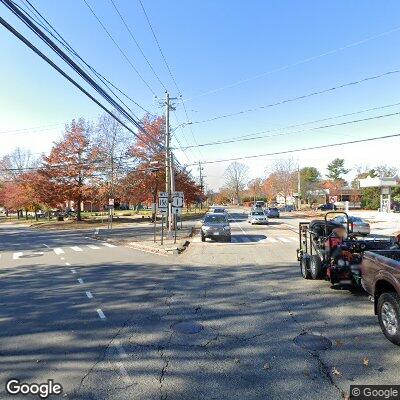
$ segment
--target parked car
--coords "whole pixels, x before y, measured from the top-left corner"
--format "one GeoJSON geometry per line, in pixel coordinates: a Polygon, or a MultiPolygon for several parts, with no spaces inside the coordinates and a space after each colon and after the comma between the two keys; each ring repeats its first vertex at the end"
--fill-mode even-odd
{"type": "MultiPolygon", "coordinates": [[[[362,236],[366,236],[370,234],[370,224],[361,218],[359,217],[352,216],[348,216],[349,228],[349,232],[358,235],[362,236]]],[[[341,216],[334,217],[332,221],[339,223],[344,226],[345,226],[347,222],[345,217],[341,215],[341,216]]]]}
{"type": "Polygon", "coordinates": [[[267,212],[268,219],[269,218],[280,218],[280,212],[278,208],[274,207],[275,208],[269,208],[267,212]]]}
{"type": "Polygon", "coordinates": [[[263,201],[257,201],[254,203],[254,207],[257,208],[257,207],[261,208],[265,208],[265,202],[263,201]]]}
{"type": "Polygon", "coordinates": [[[231,242],[231,231],[229,221],[225,213],[208,213],[204,218],[202,222],[201,231],[201,239],[203,242],[208,238],[216,240],[222,239],[220,241],[231,242]]]}
{"type": "Polygon", "coordinates": [[[268,217],[264,211],[262,210],[257,210],[257,209],[251,211],[248,216],[248,222],[252,224],[268,224],[268,217]]]}
{"type": "Polygon", "coordinates": [[[295,209],[294,205],[284,205],[280,207],[280,211],[287,212],[291,212],[295,210],[295,209]]]}
{"type": "Polygon", "coordinates": [[[328,204],[323,204],[317,207],[317,210],[326,211],[336,210],[338,208],[332,203],[326,203],[328,204]]]}
{"type": "Polygon", "coordinates": [[[374,303],[374,312],[378,317],[379,323],[382,330],[387,339],[396,345],[400,345],[400,249],[397,241],[397,249],[365,252],[363,258],[361,266],[361,282],[364,289],[373,297],[374,303]]]}

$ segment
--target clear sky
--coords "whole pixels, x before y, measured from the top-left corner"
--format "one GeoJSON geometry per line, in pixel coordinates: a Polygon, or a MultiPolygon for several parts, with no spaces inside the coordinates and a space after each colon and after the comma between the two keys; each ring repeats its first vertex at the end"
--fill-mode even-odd
{"type": "MultiPolygon", "coordinates": [[[[166,57],[184,97],[190,121],[198,121],[276,102],[400,68],[400,1],[337,0],[333,2],[318,1],[268,0],[241,1],[237,0],[142,0],[166,57]],[[240,85],[230,86],[244,80],[240,85]],[[214,93],[208,92],[225,88],[214,93]]],[[[2,53],[0,68],[1,97],[0,102],[0,155],[8,153],[17,145],[28,148],[33,152],[48,151],[62,129],[63,123],[80,116],[93,119],[101,112],[99,108],[4,29],[0,26],[0,46],[2,53]],[[54,124],[49,129],[14,133],[3,133],[7,131],[54,124]]],[[[191,129],[177,130],[176,135],[182,145],[200,143],[238,136],[400,102],[400,73],[293,102],[211,122],[193,125],[191,129]]],[[[82,57],[146,108],[161,113],[152,93],[122,56],[90,12],[83,0],[56,1],[52,0],[30,0],[82,56],[82,57]]],[[[400,133],[398,115],[387,118],[320,130],[213,147],[177,152],[182,163],[188,163],[279,151],[396,133],[400,133]]],[[[291,155],[301,166],[312,165],[324,171],[328,162],[335,157],[345,158],[347,166],[385,164],[400,167],[399,154],[400,138],[297,153],[291,155]]],[[[164,97],[164,90],[129,36],[109,0],[87,0],[157,96],[164,97]]],[[[114,0],[153,67],[173,97],[177,91],[164,65],[138,0],[114,0]]],[[[213,188],[221,187],[223,173],[228,163],[205,165],[206,184],[213,188]]],[[[262,176],[277,156],[242,161],[250,166],[250,177],[262,176]]],[[[48,50],[1,5],[0,15],[17,28],[48,54],[48,50]]],[[[333,123],[400,111],[400,105],[327,122],[333,123]]],[[[177,125],[186,119],[181,105],[177,103],[176,117],[172,115],[172,124],[177,125]]],[[[20,5],[24,0],[14,0],[20,5]]]]}

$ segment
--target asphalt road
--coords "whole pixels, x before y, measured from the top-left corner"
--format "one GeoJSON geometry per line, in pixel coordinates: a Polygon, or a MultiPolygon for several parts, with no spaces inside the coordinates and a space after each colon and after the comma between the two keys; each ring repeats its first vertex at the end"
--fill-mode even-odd
{"type": "Polygon", "coordinates": [[[296,221],[284,218],[274,220],[267,226],[250,226],[239,209],[231,212],[233,243],[202,242],[196,237],[186,252],[179,256],[152,255],[121,246],[111,247],[84,237],[84,232],[39,231],[9,226],[0,226],[0,399],[15,399],[5,393],[5,383],[13,377],[29,382],[43,382],[51,378],[63,385],[64,393],[60,398],[77,399],[319,399],[339,399],[349,391],[350,384],[393,384],[399,381],[399,349],[384,338],[372,310],[372,304],[362,292],[331,289],[326,281],[306,281],[301,278],[295,257],[297,244],[296,221]],[[296,345],[296,337],[307,332],[328,339],[328,350],[311,351],[296,345]]]}

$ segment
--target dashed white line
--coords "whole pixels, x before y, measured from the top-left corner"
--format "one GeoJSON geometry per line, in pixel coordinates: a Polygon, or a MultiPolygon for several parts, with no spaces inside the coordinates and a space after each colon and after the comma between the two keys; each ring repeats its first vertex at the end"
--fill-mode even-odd
{"type": "Polygon", "coordinates": [[[66,267],[67,266],[71,266],[71,264],[67,262],[65,262],[66,267]]]}
{"type": "Polygon", "coordinates": [[[61,248],[55,248],[53,249],[56,255],[64,254],[65,253],[63,249],[61,248]]]}
{"type": "Polygon", "coordinates": [[[23,252],[17,252],[13,253],[13,259],[16,260],[23,256],[23,252]]]}
{"type": "Polygon", "coordinates": [[[75,251],[78,252],[84,251],[78,246],[71,246],[70,248],[75,251]]]}
{"type": "Polygon", "coordinates": [[[78,278],[78,282],[81,284],[83,284],[84,283],[82,278],[78,278]]]}
{"type": "Polygon", "coordinates": [[[69,270],[72,272],[70,273],[76,274],[76,270],[74,269],[69,270]]]}
{"type": "Polygon", "coordinates": [[[102,310],[100,309],[98,309],[96,310],[98,314],[101,319],[106,319],[106,317],[102,310]]]}
{"type": "Polygon", "coordinates": [[[87,291],[85,292],[87,297],[90,299],[94,298],[93,297],[92,293],[89,291],[87,291]]]}
{"type": "Polygon", "coordinates": [[[65,257],[62,257],[59,259],[64,260],[65,260],[65,257]]]}

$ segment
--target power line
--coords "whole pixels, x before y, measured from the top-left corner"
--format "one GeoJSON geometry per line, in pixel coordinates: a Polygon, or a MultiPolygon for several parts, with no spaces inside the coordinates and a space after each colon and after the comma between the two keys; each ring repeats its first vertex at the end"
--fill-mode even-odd
{"type": "Polygon", "coordinates": [[[148,59],[144,53],[143,50],[138,42],[132,32],[118,8],[114,1],[115,0],[110,0],[114,8],[122,22],[129,34],[131,38],[134,42],[145,60],[155,76],[161,85],[164,89],[164,90],[168,90],[164,84],[161,80],[148,59]]]}
{"type": "Polygon", "coordinates": [[[104,25],[96,14],[93,9],[88,3],[86,0],[83,0],[83,1],[89,9],[98,22],[102,28],[107,34],[114,44],[118,49],[125,60],[126,60],[142,81],[155,97],[156,94],[152,88],[142,76],[139,71],[135,67],[130,59],[118,44],[117,42],[104,25]]]}
{"type": "Polygon", "coordinates": [[[388,31],[383,32],[366,38],[349,44],[317,55],[306,58],[291,64],[288,64],[271,70],[254,76],[249,78],[243,79],[228,85],[211,90],[205,92],[185,100],[186,101],[190,101],[194,99],[219,92],[248,82],[257,79],[261,78],[274,73],[283,71],[289,69],[293,67],[307,63],[326,56],[334,54],[347,49],[367,42],[390,34],[399,31],[400,27],[396,27],[388,31]]]}
{"type": "MultiPolygon", "coordinates": [[[[6,21],[0,16],[0,24],[2,25],[27,46],[51,66],[65,78],[82,92],[101,108],[110,115],[124,127],[136,137],[140,140],[144,140],[135,132],[111,111],[101,103],[86,90],[77,82],[72,78],[51,60],[35,46],[27,39],[22,35],[6,21]]],[[[141,125],[136,121],[136,126],[138,127],[141,125]]],[[[8,0],[2,0],[3,3],[8,0]]]]}
{"type": "MultiPolygon", "coordinates": [[[[234,161],[264,157],[270,156],[277,155],[289,154],[298,152],[305,151],[320,149],[334,147],[351,144],[381,140],[396,137],[400,137],[400,133],[394,134],[383,136],[370,138],[337,143],[330,144],[317,146],[307,147],[297,149],[268,153],[240,157],[224,159],[209,161],[202,161],[202,164],[210,164],[234,161]]],[[[189,164],[186,166],[194,166],[198,164],[189,164]]]]}
{"type": "MultiPolygon", "coordinates": [[[[400,112],[396,112],[394,113],[384,114],[376,116],[360,119],[331,124],[310,128],[300,130],[291,132],[279,133],[271,135],[263,135],[248,137],[240,137],[223,140],[205,143],[198,145],[202,147],[215,145],[219,145],[239,142],[256,140],[266,138],[277,137],[295,134],[312,131],[324,129],[332,127],[341,126],[356,123],[368,121],[378,119],[386,118],[400,115],[400,112]]],[[[197,147],[193,145],[179,149],[188,149],[197,147]]],[[[269,132],[265,131],[263,132],[258,132],[260,133],[269,132]]]]}
{"type": "Polygon", "coordinates": [[[71,54],[77,59],[79,64],[85,69],[86,66],[90,71],[94,73],[99,80],[108,88],[113,95],[133,113],[133,112],[113,91],[110,87],[111,86],[143,111],[150,114],[152,113],[146,109],[138,103],[114,84],[100,73],[83,59],[62,36],[42,14],[31,4],[29,0],[24,0],[29,6],[44,22],[50,29],[50,30],[36,19],[26,10],[16,4],[15,5],[19,8],[28,16],[32,19],[39,25],[48,33],[59,43],[71,54]]]}
{"type": "Polygon", "coordinates": [[[192,124],[199,124],[216,120],[226,118],[243,114],[257,111],[263,109],[269,108],[295,101],[334,91],[342,88],[357,85],[369,81],[389,76],[400,73],[400,69],[390,71],[376,75],[367,77],[362,79],[341,84],[325,89],[319,91],[315,91],[310,93],[283,100],[273,103],[232,113],[218,116],[211,118],[199,121],[192,122],[192,124]]]}
{"type": "MultiPolygon", "coordinates": [[[[198,143],[193,131],[191,125],[186,107],[182,97],[182,93],[179,87],[165,56],[157,37],[148,15],[144,6],[142,0],[138,0],[140,4],[146,19],[155,41],[163,60],[165,65],[174,84],[178,93],[181,102],[184,109],[185,117],[186,117],[186,121],[195,144],[197,145],[198,143]]],[[[200,149],[197,150],[202,158],[203,156],[200,149]]]]}

